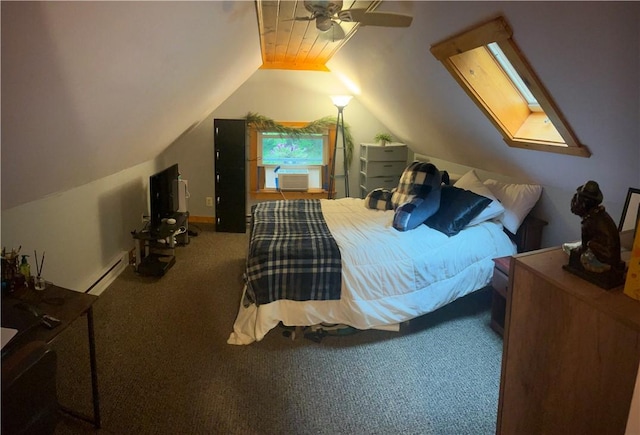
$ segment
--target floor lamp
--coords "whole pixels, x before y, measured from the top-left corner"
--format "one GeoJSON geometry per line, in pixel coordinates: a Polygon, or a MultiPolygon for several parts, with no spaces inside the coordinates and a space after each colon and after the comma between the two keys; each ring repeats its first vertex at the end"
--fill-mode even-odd
{"type": "Polygon", "coordinates": [[[336,119],[336,129],[332,164],[329,185],[328,199],[333,199],[335,187],[335,171],[338,142],[338,132],[340,132],[342,137],[343,161],[345,184],[345,196],[349,197],[348,165],[347,157],[346,142],[344,131],[344,119],[343,110],[352,98],[350,95],[339,95],[337,96],[331,96],[333,103],[338,109],[338,115],[336,119]]]}

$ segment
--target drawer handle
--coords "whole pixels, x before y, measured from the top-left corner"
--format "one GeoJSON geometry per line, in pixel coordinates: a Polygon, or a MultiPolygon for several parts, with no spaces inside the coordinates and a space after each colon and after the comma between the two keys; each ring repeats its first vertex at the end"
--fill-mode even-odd
{"type": "Polygon", "coordinates": [[[384,165],[384,167],[391,167],[394,165],[389,164],[388,165],[384,165]]]}

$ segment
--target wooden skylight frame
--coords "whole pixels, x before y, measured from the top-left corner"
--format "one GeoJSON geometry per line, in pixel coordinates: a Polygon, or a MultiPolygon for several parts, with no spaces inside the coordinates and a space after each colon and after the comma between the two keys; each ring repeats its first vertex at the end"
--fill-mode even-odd
{"type": "Polygon", "coordinates": [[[592,155],[588,149],[580,143],[548,92],[524,57],[512,38],[512,31],[504,18],[500,17],[463,32],[431,46],[431,52],[445,67],[470,97],[501,133],[506,143],[513,147],[585,157],[592,155]],[[542,111],[532,110],[521,93],[487,47],[492,41],[497,44],[537,101],[542,111]]]}

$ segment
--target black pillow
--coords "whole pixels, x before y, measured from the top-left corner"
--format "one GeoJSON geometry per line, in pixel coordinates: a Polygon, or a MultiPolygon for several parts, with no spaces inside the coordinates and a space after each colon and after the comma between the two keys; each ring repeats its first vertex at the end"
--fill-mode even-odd
{"type": "Polygon", "coordinates": [[[426,225],[447,235],[452,236],[458,233],[475,217],[490,204],[492,200],[488,198],[470,191],[452,186],[443,185],[441,191],[441,196],[440,207],[437,212],[425,221],[426,225]]]}

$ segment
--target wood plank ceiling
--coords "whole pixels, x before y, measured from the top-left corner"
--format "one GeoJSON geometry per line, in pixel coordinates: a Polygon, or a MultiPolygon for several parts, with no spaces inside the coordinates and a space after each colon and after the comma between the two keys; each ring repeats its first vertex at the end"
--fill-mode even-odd
{"type": "MultiPolygon", "coordinates": [[[[341,32],[332,28],[325,32],[317,30],[315,21],[301,20],[296,20],[295,17],[310,17],[311,13],[305,7],[303,0],[256,0],[256,4],[263,62],[262,68],[267,69],[312,70],[328,71],[326,63],[355,33],[359,27],[358,23],[335,20],[340,26],[344,32],[344,37],[340,40],[341,32]]],[[[353,0],[343,2],[342,10],[357,8],[362,8],[372,12],[382,2],[378,1],[369,1],[353,0]]]]}

